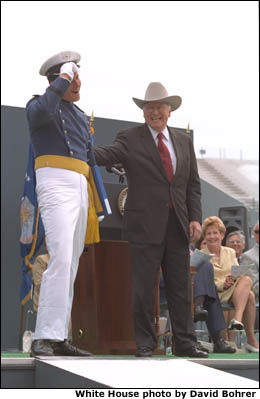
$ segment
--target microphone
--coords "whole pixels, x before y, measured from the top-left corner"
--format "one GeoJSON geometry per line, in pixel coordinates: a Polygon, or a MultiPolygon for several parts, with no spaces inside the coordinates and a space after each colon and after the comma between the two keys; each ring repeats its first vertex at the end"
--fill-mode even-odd
{"type": "Polygon", "coordinates": [[[111,167],[111,172],[112,172],[120,176],[121,176],[125,175],[125,171],[124,168],[121,168],[121,171],[115,167],[113,167],[115,166],[111,167]]]}
{"type": "Polygon", "coordinates": [[[107,172],[112,173],[113,173],[119,176],[119,183],[123,184],[124,180],[124,177],[126,173],[124,168],[122,164],[116,164],[110,167],[106,167],[107,172]]]}

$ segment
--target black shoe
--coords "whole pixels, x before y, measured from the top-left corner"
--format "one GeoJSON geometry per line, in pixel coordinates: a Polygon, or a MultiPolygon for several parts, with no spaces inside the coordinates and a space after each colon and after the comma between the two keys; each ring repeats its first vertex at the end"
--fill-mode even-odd
{"type": "Polygon", "coordinates": [[[151,348],[143,346],[138,348],[136,353],[136,357],[151,357],[153,352],[151,348]]]}
{"type": "Polygon", "coordinates": [[[214,347],[213,352],[216,353],[235,353],[236,351],[236,349],[226,343],[223,338],[221,338],[214,343],[214,347]]]}
{"type": "Polygon", "coordinates": [[[196,345],[187,350],[180,352],[175,351],[174,355],[176,356],[183,357],[204,358],[208,358],[208,353],[203,351],[199,350],[196,345]]]}
{"type": "Polygon", "coordinates": [[[201,305],[196,305],[194,309],[194,322],[200,321],[204,321],[207,320],[208,315],[208,311],[201,305]]]}
{"type": "Polygon", "coordinates": [[[52,346],[50,341],[49,340],[39,339],[33,341],[31,347],[31,356],[54,356],[54,354],[52,346]]]}
{"type": "Polygon", "coordinates": [[[76,356],[80,357],[93,356],[92,353],[86,351],[75,347],[76,346],[71,345],[68,340],[65,340],[61,342],[52,342],[52,346],[53,350],[55,356],[76,356]]]}
{"type": "Polygon", "coordinates": [[[197,342],[196,345],[197,349],[204,352],[209,353],[209,350],[203,346],[200,342],[197,342]]]}

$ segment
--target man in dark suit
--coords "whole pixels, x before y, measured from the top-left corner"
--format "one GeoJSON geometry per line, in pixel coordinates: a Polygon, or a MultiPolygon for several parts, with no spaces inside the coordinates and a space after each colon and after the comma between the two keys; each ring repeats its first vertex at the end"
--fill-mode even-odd
{"type": "Polygon", "coordinates": [[[178,356],[207,357],[207,353],[198,348],[192,326],[191,305],[191,293],[189,273],[189,239],[197,240],[201,232],[201,190],[193,144],[189,135],[167,127],[167,122],[171,113],[181,105],[181,98],[177,96],[169,96],[164,86],[158,82],[152,82],[147,88],[144,101],[133,97],[134,102],[143,110],[146,123],[134,128],[119,132],[113,144],[109,146],[96,148],[95,153],[97,164],[108,166],[119,163],[123,164],[128,180],[128,194],[125,206],[123,225],[126,231],[130,247],[132,265],[133,313],[137,352],[136,357],[151,356],[157,345],[157,340],[154,322],[154,303],[156,278],[161,265],[166,287],[166,293],[173,334],[173,353],[178,356]]]}

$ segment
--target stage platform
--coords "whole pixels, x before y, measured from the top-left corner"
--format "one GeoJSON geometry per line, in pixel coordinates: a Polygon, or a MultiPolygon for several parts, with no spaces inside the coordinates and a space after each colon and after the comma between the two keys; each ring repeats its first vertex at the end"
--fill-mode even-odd
{"type": "Polygon", "coordinates": [[[242,355],[218,355],[210,354],[208,359],[201,359],[179,358],[172,356],[155,356],[151,358],[139,359],[133,356],[95,356],[88,358],[56,357],[43,357],[35,359],[27,357],[2,357],[1,362],[2,388],[116,388],[199,388],[259,388],[259,356],[254,354],[242,355]]]}

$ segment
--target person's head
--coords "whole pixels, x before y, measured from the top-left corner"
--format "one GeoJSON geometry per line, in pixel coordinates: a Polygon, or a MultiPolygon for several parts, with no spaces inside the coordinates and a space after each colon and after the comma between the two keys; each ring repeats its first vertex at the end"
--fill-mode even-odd
{"type": "Polygon", "coordinates": [[[254,237],[256,241],[256,242],[259,246],[259,220],[254,227],[254,237]]]}
{"type": "Polygon", "coordinates": [[[239,258],[242,254],[245,248],[245,235],[240,231],[232,231],[234,232],[230,232],[226,237],[226,246],[234,249],[236,253],[236,257],[239,258]]]}
{"type": "Polygon", "coordinates": [[[196,246],[194,247],[200,250],[206,247],[207,245],[206,241],[203,235],[200,236],[202,237],[198,238],[200,239],[196,241],[194,246],[196,246]]]}
{"type": "Polygon", "coordinates": [[[150,102],[143,105],[143,112],[144,118],[146,123],[156,131],[159,133],[160,132],[167,126],[167,121],[171,114],[171,108],[169,104],[160,102],[150,102]]]}
{"type": "Polygon", "coordinates": [[[207,218],[203,221],[202,228],[202,233],[205,239],[208,248],[220,248],[221,246],[222,241],[225,235],[226,229],[224,224],[220,218],[216,216],[212,216],[207,218]]]}
{"type": "MultiPolygon", "coordinates": [[[[59,77],[60,73],[60,69],[63,64],[69,62],[74,62],[79,68],[78,62],[80,61],[81,57],[79,53],[70,51],[64,51],[53,56],[44,62],[39,71],[40,75],[47,77],[49,83],[51,84],[55,79],[59,77]]],[[[76,73],[73,80],[62,98],[64,100],[70,102],[75,102],[80,99],[80,95],[81,81],[78,73],[76,73]]]]}
{"type": "Polygon", "coordinates": [[[75,75],[74,73],[74,78],[70,84],[70,85],[66,91],[62,99],[68,102],[75,102],[80,100],[80,95],[81,81],[77,72],[75,75]]]}
{"type": "Polygon", "coordinates": [[[157,82],[153,82],[148,85],[146,92],[144,100],[133,98],[133,100],[139,108],[143,109],[144,118],[147,124],[159,133],[166,127],[168,119],[170,116],[172,111],[175,111],[180,106],[182,101],[180,96],[169,96],[167,91],[161,83],[157,82]]]}

